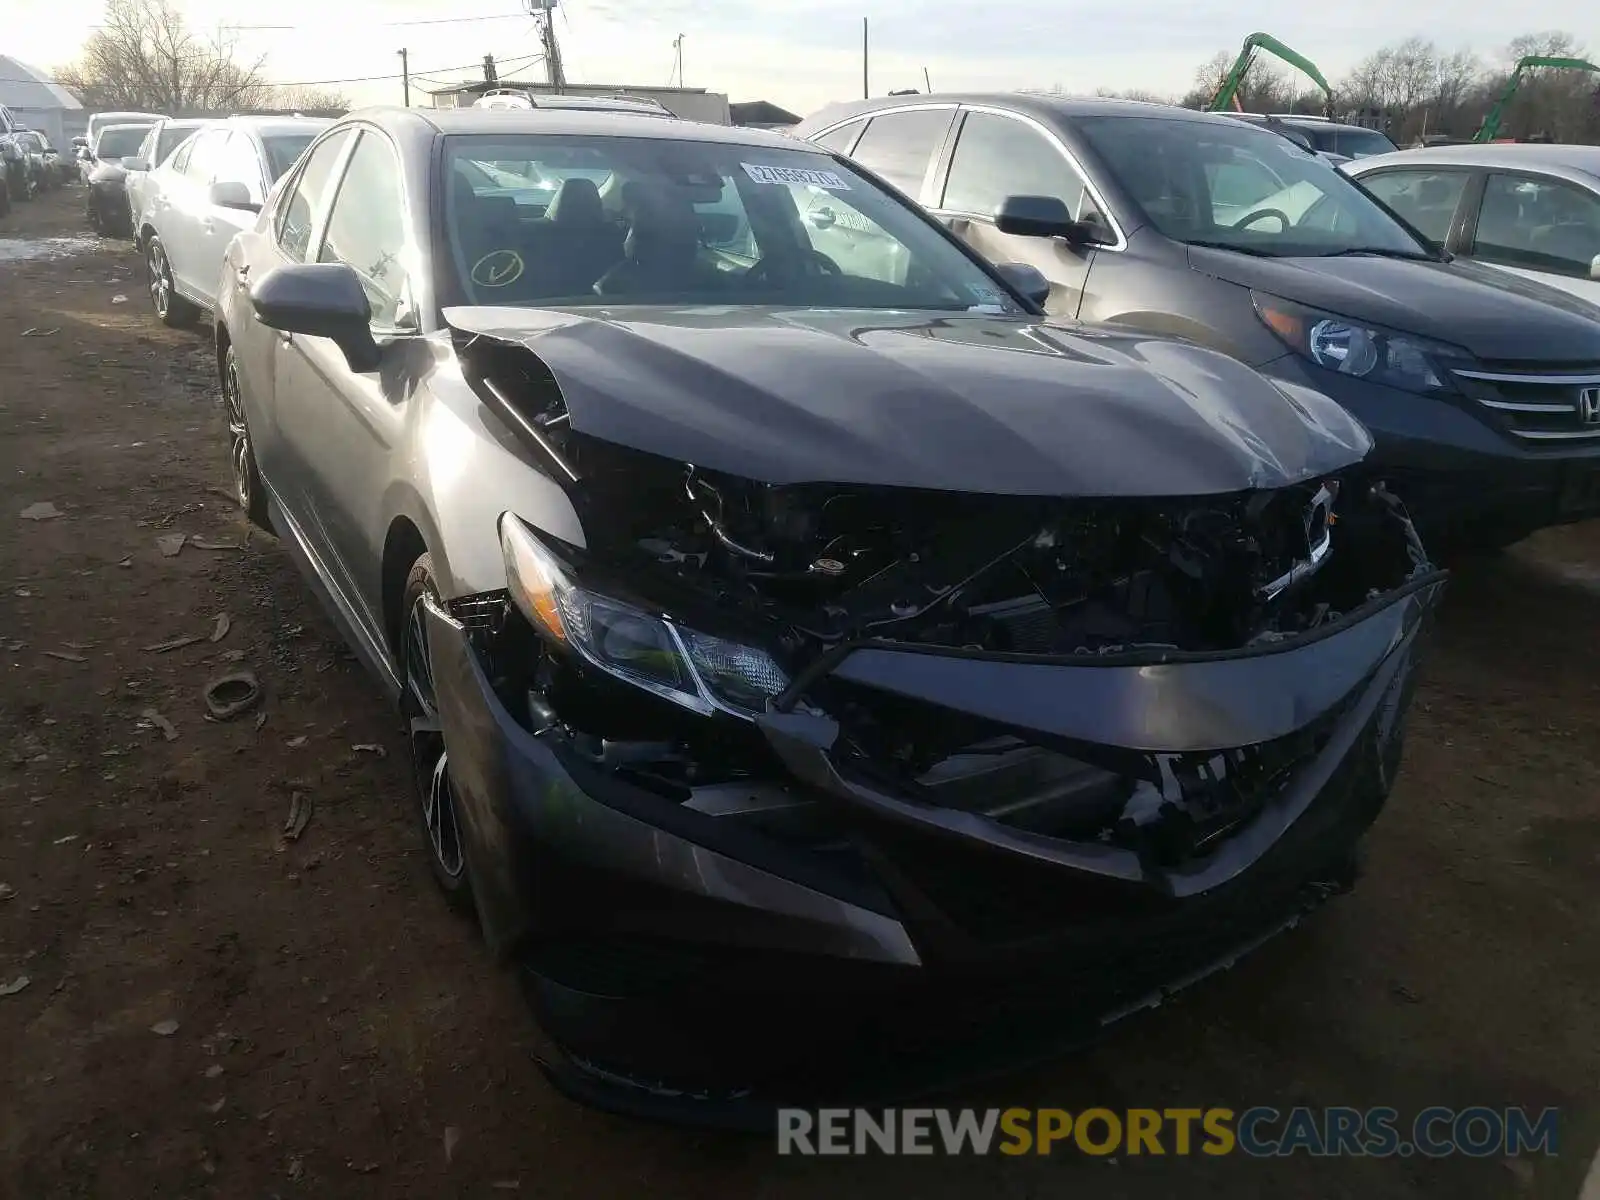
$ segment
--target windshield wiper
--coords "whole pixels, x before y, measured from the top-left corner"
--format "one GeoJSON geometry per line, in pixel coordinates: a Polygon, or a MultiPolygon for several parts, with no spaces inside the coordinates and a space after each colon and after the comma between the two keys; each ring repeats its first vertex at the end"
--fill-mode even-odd
{"type": "Polygon", "coordinates": [[[1189,246],[1218,249],[1238,252],[1256,257],[1273,258],[1280,256],[1267,250],[1221,241],[1191,239],[1184,243],[1189,246]]]}
{"type": "Polygon", "coordinates": [[[1350,247],[1340,250],[1327,252],[1317,257],[1366,256],[1380,257],[1410,261],[1444,261],[1441,257],[1428,252],[1391,249],[1374,247],[1350,247]]]}

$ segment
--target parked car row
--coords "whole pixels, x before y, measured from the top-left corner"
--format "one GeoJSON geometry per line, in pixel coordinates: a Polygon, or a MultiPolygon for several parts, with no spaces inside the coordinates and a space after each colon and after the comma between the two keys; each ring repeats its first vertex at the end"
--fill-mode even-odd
{"type": "MultiPolygon", "coordinates": [[[[854,104],[807,121],[798,139],[555,97],[505,111],[372,109],[310,126],[240,118],[198,128],[164,154],[158,125],[124,170],[156,315],[171,325],[210,313],[235,491],[246,518],[281,537],[358,656],[404,716],[415,778],[413,809],[436,881],[524,980],[557,1084],[580,1099],[627,1111],[720,1121],[841,1092],[864,1061],[920,1086],[948,1071],[951,1028],[964,1061],[992,1062],[1087,1033],[1234,958],[1353,882],[1359,843],[1394,782],[1423,631],[1445,585],[1427,540],[1482,546],[1599,509],[1600,419],[1584,407],[1600,358],[1600,308],[1435,243],[1403,211],[1422,179],[1371,190],[1283,133],[1232,119],[1109,101],[937,95],[854,104]]],[[[1555,211],[1535,186],[1518,218],[1555,211]]]]}
{"type": "MultiPolygon", "coordinates": [[[[952,170],[947,110],[937,160],[903,152],[872,170],[794,138],[541,98],[537,109],[365,110],[316,131],[278,183],[269,126],[231,121],[194,133],[135,188],[155,312],[171,323],[211,309],[236,493],[247,517],[281,536],[363,662],[405,715],[416,781],[415,813],[438,883],[518,970],[553,1049],[548,1068],[569,1093],[610,1107],[718,1119],[781,1099],[830,1094],[851,1065],[893,1056],[941,1072],[940,1029],[982,1027],[985,1054],[1081,1033],[1258,942],[1352,881],[1357,844],[1392,783],[1423,626],[1444,585],[1363,427],[1305,373],[1266,375],[1225,339],[1070,323],[1099,280],[1058,269],[1098,253],[1145,256],[1144,296],[1170,288],[1187,244],[1135,217],[1139,191],[1018,157],[1012,129],[952,170]],[[937,219],[912,202],[938,175],[937,219]],[[260,188],[219,164],[250,160],[260,188]]],[[[1232,122],[1240,137],[1283,144],[1282,186],[1320,185],[1356,234],[1423,256],[1404,227],[1290,142],[1232,122]]],[[[1076,167],[1089,157],[1038,119],[1018,122],[1076,167]]]]}
{"type": "Polygon", "coordinates": [[[1168,106],[1013,95],[901,98],[842,105],[807,120],[795,132],[874,170],[992,261],[1027,261],[1051,280],[1047,310],[1062,317],[1178,335],[1221,350],[1276,380],[1328,394],[1361,420],[1377,441],[1372,459],[1405,485],[1406,499],[1436,553],[1502,546],[1546,525],[1600,515],[1600,310],[1578,295],[1502,269],[1560,266],[1574,280],[1600,248],[1597,151],[1572,147],[1484,147],[1526,163],[1549,150],[1565,163],[1537,178],[1526,171],[1442,170],[1461,147],[1360,158],[1338,170],[1265,127],[1168,106]],[[1516,244],[1489,251],[1494,267],[1461,252],[1475,236],[1465,222],[1475,196],[1490,219],[1518,230],[1494,234],[1516,244]]]}

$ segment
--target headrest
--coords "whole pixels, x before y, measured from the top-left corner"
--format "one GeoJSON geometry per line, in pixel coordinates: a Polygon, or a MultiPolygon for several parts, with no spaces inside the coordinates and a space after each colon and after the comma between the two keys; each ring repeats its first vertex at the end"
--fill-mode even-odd
{"type": "Polygon", "coordinates": [[[600,224],[604,221],[603,209],[597,186],[590,178],[574,176],[563,180],[546,212],[547,219],[558,225],[583,225],[590,226],[600,224]]]}

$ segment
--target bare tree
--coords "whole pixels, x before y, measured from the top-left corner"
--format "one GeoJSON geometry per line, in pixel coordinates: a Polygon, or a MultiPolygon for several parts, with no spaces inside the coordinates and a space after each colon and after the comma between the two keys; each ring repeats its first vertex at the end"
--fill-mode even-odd
{"type": "Polygon", "coordinates": [[[268,106],[275,89],[260,76],[264,58],[245,64],[235,58],[235,44],[226,38],[201,38],[189,29],[181,13],[167,0],[107,0],[103,22],[85,43],[77,63],[56,72],[57,81],[92,109],[130,109],[156,111],[176,115],[268,106]]]}
{"type": "Polygon", "coordinates": [[[347,111],[351,106],[347,97],[340,92],[323,87],[303,85],[290,85],[272,89],[271,103],[275,108],[304,113],[308,115],[316,114],[325,115],[347,111]]]}

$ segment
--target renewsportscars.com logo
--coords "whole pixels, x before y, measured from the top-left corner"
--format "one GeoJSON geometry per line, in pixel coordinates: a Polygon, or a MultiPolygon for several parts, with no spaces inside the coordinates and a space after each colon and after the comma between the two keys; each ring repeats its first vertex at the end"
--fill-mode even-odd
{"type": "Polygon", "coordinates": [[[1229,1108],[1037,1109],[779,1109],[777,1117],[778,1153],[785,1155],[1048,1155],[1057,1150],[1100,1156],[1117,1154],[1282,1157],[1301,1153],[1315,1157],[1410,1157],[1556,1155],[1559,1109],[1428,1106],[1406,1120],[1396,1108],[1296,1107],[1287,1111],[1259,1105],[1240,1111],[1229,1108]]]}

